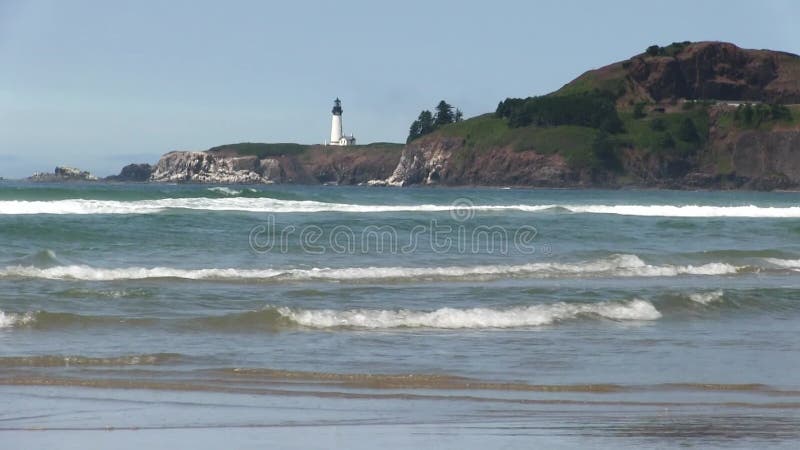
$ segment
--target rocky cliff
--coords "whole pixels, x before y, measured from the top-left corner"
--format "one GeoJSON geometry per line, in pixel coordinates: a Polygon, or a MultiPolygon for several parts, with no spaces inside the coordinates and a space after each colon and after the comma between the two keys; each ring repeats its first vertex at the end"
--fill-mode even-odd
{"type": "Polygon", "coordinates": [[[652,46],[644,53],[600,68],[588,71],[564,86],[556,94],[586,92],[596,89],[611,91],[617,95],[621,104],[632,101],[659,102],[674,99],[703,99],[781,103],[800,103],[800,56],[780,51],[743,49],[731,43],[719,42],[679,42],[664,47],[652,46]]]}
{"type": "MultiPolygon", "coordinates": [[[[627,145],[617,149],[619,165],[616,169],[604,168],[568,152],[554,152],[546,146],[518,147],[510,139],[506,144],[486,147],[473,146],[469,140],[435,133],[412,142],[405,149],[396,168],[389,178],[371,184],[397,186],[422,185],[474,185],[540,187],[592,187],[615,188],[628,186],[679,189],[749,189],[764,190],[800,188],[800,129],[747,129],[725,128],[712,120],[709,136],[704,144],[689,152],[672,149],[656,149],[627,145]]],[[[591,143],[586,149],[587,158],[593,157],[591,143]]]]}
{"type": "Polygon", "coordinates": [[[365,146],[343,147],[308,146],[281,144],[235,144],[215,148],[205,152],[177,151],[165,154],[154,167],[149,179],[154,182],[189,182],[231,184],[286,183],[307,184],[364,184],[371,180],[387,178],[395,167],[403,147],[395,144],[374,144],[365,146]],[[243,155],[243,149],[254,154],[243,155]]]}
{"type": "Polygon", "coordinates": [[[711,42],[701,42],[687,45],[673,55],[657,55],[648,58],[646,54],[632,58],[627,68],[631,80],[638,84],[656,101],[671,98],[762,101],[773,103],[800,103],[800,81],[797,77],[797,57],[790,54],[760,50],[746,50],[729,43],[711,42]]]}
{"type": "Polygon", "coordinates": [[[221,156],[206,152],[174,151],[164,155],[154,167],[150,176],[150,181],[159,182],[188,182],[234,184],[246,183],[253,184],[271,182],[269,178],[274,163],[268,159],[263,161],[254,156],[232,157],[221,156]]]}
{"type": "Polygon", "coordinates": [[[562,156],[552,154],[548,155],[535,152],[517,152],[508,146],[498,147],[486,152],[471,152],[463,139],[433,135],[414,141],[406,147],[397,166],[390,177],[383,181],[372,181],[372,185],[407,186],[416,184],[431,185],[506,185],[547,187],[576,186],[581,184],[581,173],[570,170],[562,156]]]}

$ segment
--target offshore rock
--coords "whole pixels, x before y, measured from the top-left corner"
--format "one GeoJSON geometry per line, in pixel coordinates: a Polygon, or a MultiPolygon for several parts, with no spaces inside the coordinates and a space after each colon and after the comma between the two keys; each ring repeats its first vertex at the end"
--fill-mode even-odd
{"type": "Polygon", "coordinates": [[[96,181],[99,179],[87,171],[83,171],[79,169],[65,166],[57,166],[52,173],[42,173],[38,172],[33,174],[28,180],[38,182],[52,182],[75,181],[96,181]]]}
{"type": "Polygon", "coordinates": [[[146,163],[142,163],[140,164],[130,164],[122,168],[119,175],[113,175],[105,178],[110,181],[135,182],[144,182],[149,180],[154,167],[146,163]]]}

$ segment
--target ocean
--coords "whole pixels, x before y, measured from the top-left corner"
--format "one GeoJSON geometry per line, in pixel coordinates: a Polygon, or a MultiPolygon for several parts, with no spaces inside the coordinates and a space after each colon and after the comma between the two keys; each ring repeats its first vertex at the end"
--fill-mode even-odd
{"type": "Polygon", "coordinates": [[[378,448],[674,448],[794,448],[800,435],[800,197],[797,193],[560,190],[481,188],[403,188],[125,184],[39,184],[5,181],[0,182],[0,448],[378,448]]]}

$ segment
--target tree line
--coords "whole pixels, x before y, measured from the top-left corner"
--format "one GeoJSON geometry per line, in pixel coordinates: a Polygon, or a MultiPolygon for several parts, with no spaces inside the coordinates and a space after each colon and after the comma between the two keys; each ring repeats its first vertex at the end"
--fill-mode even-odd
{"type": "Polygon", "coordinates": [[[463,113],[457,108],[455,108],[442,99],[435,108],[435,114],[428,110],[421,111],[417,119],[410,126],[407,143],[412,141],[422,136],[430,133],[442,126],[453,123],[460,122],[463,120],[463,113]]]}
{"type": "Polygon", "coordinates": [[[509,126],[513,128],[533,125],[542,126],[576,125],[598,129],[610,133],[618,133],[623,131],[623,124],[616,109],[613,97],[606,92],[594,91],[596,92],[559,96],[551,96],[529,97],[524,99],[516,98],[509,98],[499,103],[495,113],[497,117],[507,119],[509,126]]]}

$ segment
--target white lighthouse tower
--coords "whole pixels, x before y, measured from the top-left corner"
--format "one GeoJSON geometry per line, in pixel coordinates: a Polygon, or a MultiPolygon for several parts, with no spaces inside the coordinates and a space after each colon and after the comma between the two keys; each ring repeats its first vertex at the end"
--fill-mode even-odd
{"type": "Polygon", "coordinates": [[[353,135],[347,136],[343,134],[342,121],[342,111],[341,102],[339,98],[336,98],[332,111],[331,134],[329,145],[345,146],[350,145],[355,145],[356,141],[355,137],[353,135]]]}

